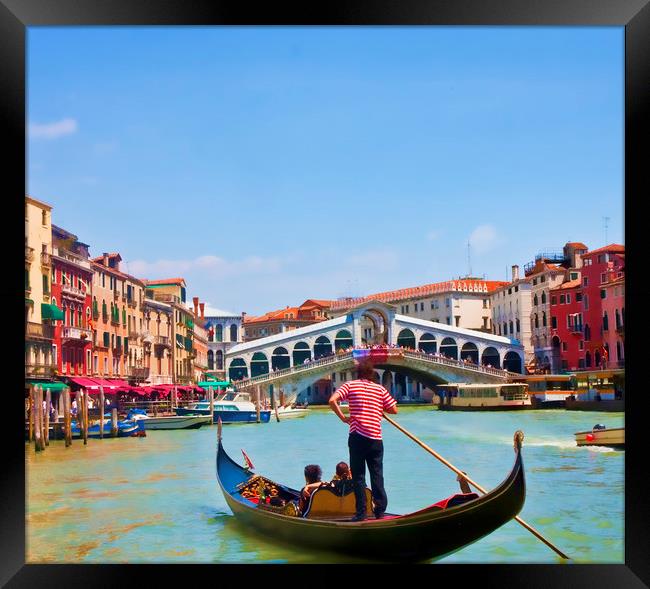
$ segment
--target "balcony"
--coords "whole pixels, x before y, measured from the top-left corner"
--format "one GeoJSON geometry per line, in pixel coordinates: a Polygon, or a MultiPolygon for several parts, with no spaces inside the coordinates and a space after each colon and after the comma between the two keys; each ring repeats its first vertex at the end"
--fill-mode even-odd
{"type": "Polygon", "coordinates": [[[168,338],[169,337],[156,335],[157,336],[153,336],[154,340],[154,345],[156,346],[171,347],[170,339],[168,338]]]}
{"type": "Polygon", "coordinates": [[[55,366],[47,364],[31,364],[25,363],[25,377],[50,377],[54,375],[55,366]]]}
{"type": "Polygon", "coordinates": [[[83,290],[68,284],[63,284],[61,288],[62,289],[62,293],[73,297],[84,301],[87,293],[83,290]]]}
{"type": "Polygon", "coordinates": [[[34,338],[50,340],[54,338],[54,327],[51,325],[28,322],[26,326],[26,338],[34,338]]]}
{"type": "Polygon", "coordinates": [[[112,317],[111,315],[110,323],[113,325],[119,326],[120,325],[120,321],[119,316],[117,316],[113,315],[112,317]]]}
{"type": "Polygon", "coordinates": [[[91,269],[90,261],[89,260],[70,251],[59,247],[60,248],[53,248],[53,255],[69,262],[71,262],[85,269],[90,271],[91,269]]]}
{"type": "Polygon", "coordinates": [[[90,329],[75,327],[64,326],[62,329],[62,338],[69,340],[76,340],[80,341],[89,342],[92,340],[92,332],[90,329]]]}
{"type": "Polygon", "coordinates": [[[120,294],[121,294],[119,290],[114,289],[113,292],[114,300],[117,301],[119,300],[120,294]]]}
{"type": "Polygon", "coordinates": [[[139,367],[129,366],[127,369],[127,377],[133,379],[137,381],[141,381],[145,380],[149,377],[150,367],[139,367]]]}
{"type": "Polygon", "coordinates": [[[121,343],[116,343],[115,345],[114,343],[113,350],[114,354],[119,355],[121,355],[123,352],[123,348],[121,343]]]}
{"type": "Polygon", "coordinates": [[[137,301],[133,298],[127,298],[127,300],[126,301],[128,306],[135,309],[137,306],[137,301]]]}
{"type": "Polygon", "coordinates": [[[41,252],[40,257],[41,261],[41,265],[47,267],[51,267],[51,257],[49,253],[45,252],[41,252]]]}
{"type": "Polygon", "coordinates": [[[154,300],[157,301],[169,303],[174,303],[172,302],[180,303],[180,297],[171,294],[163,293],[156,293],[154,296],[154,300]]]}
{"type": "Polygon", "coordinates": [[[576,325],[571,325],[568,330],[570,333],[579,335],[583,334],[583,327],[580,323],[576,325]]]}
{"type": "Polygon", "coordinates": [[[25,258],[26,262],[32,262],[34,257],[34,248],[28,247],[30,246],[25,246],[25,258]]]}
{"type": "Polygon", "coordinates": [[[128,331],[128,335],[129,341],[135,341],[142,337],[143,334],[140,332],[135,330],[129,329],[128,331]]]}

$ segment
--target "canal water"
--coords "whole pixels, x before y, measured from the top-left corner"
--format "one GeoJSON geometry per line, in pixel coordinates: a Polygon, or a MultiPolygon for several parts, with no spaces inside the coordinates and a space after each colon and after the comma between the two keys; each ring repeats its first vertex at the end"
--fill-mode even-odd
{"type": "MultiPolygon", "coordinates": [[[[26,446],[26,557],[28,563],[313,563],[362,562],[339,555],[280,545],[240,527],[230,512],[215,479],[216,425],[195,430],[149,431],[145,438],[132,438],[78,441],[66,449],[63,441],[52,441],[46,451],[36,455],[32,446],[26,446]]],[[[401,407],[395,420],[489,491],[502,481],[514,463],[513,434],[518,429],[525,431],[523,454],[528,496],[520,516],[578,563],[624,563],[624,451],[576,447],[573,433],[603,422],[609,428],[624,426],[624,414],[553,410],[484,413],[472,412],[440,412],[431,407],[401,407]]],[[[308,417],[264,424],[226,425],[223,429],[223,445],[231,457],[243,464],[241,449],[245,450],[259,473],[298,489],[305,483],[302,473],[305,464],[320,463],[325,480],[333,475],[336,463],[347,458],[347,427],[326,408],[314,408],[308,417]]],[[[459,491],[454,473],[388,423],[384,422],[384,472],[390,512],[405,513],[419,509],[459,491]]],[[[560,563],[555,553],[514,520],[489,535],[438,563],[560,563]]]]}

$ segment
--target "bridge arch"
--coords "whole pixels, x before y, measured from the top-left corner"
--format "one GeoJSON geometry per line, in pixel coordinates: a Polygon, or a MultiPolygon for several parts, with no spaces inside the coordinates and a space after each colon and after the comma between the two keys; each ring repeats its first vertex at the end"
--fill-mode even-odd
{"type": "Polygon", "coordinates": [[[279,370],[289,368],[291,364],[290,356],[286,348],[282,347],[278,347],[273,350],[271,357],[271,366],[273,370],[279,370]]]}
{"type": "Polygon", "coordinates": [[[346,349],[353,345],[353,341],[351,332],[345,329],[339,330],[336,334],[334,342],[335,342],[335,350],[346,349]]]}
{"type": "Polygon", "coordinates": [[[494,368],[501,368],[500,360],[500,356],[498,351],[494,347],[490,346],[485,348],[482,354],[481,359],[481,364],[485,366],[490,366],[494,368]]]}
{"type": "Polygon", "coordinates": [[[418,348],[422,351],[426,353],[435,354],[437,350],[437,343],[436,339],[434,335],[426,331],[420,338],[420,342],[418,348]]]}
{"type": "Polygon", "coordinates": [[[328,356],[332,354],[332,345],[330,340],[327,336],[323,335],[317,338],[314,344],[314,360],[322,357],[328,356]]]}
{"type": "Polygon", "coordinates": [[[269,364],[267,356],[261,352],[257,352],[252,356],[250,368],[251,376],[254,377],[269,373],[269,364]]]}
{"type": "Polygon", "coordinates": [[[472,342],[467,342],[462,346],[460,354],[461,360],[469,360],[475,364],[479,364],[479,354],[477,346],[472,342]]]}
{"type": "Polygon", "coordinates": [[[239,357],[233,359],[230,364],[229,369],[229,380],[238,380],[248,377],[248,368],[246,363],[244,359],[239,357]]]}
{"type": "Polygon", "coordinates": [[[458,346],[456,342],[453,338],[449,337],[445,337],[442,341],[440,345],[440,353],[445,356],[458,360],[458,346]]]}
{"type": "Polygon", "coordinates": [[[415,335],[412,330],[406,328],[401,330],[398,334],[397,341],[398,346],[407,348],[416,349],[416,342],[415,335]]]}
{"type": "Polygon", "coordinates": [[[522,363],[520,355],[516,352],[512,351],[508,351],[505,355],[503,363],[503,368],[508,371],[513,372],[522,373],[522,363]]]}
{"type": "Polygon", "coordinates": [[[293,365],[296,366],[303,364],[306,361],[311,359],[311,350],[306,342],[300,341],[294,345],[292,357],[293,357],[293,365]]]}

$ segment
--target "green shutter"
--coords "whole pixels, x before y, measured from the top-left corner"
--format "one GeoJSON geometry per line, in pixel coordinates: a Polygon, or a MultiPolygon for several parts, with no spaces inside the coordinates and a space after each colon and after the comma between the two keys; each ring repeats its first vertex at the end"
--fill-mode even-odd
{"type": "Polygon", "coordinates": [[[122,319],[123,325],[126,325],[127,323],[126,311],[124,307],[122,310],[122,319]]]}
{"type": "Polygon", "coordinates": [[[125,354],[128,354],[128,337],[124,337],[124,350],[125,354]]]}
{"type": "Polygon", "coordinates": [[[184,338],[185,349],[188,351],[192,351],[192,340],[193,339],[185,337],[187,338],[184,338]]]}
{"type": "Polygon", "coordinates": [[[106,347],[108,348],[110,344],[110,336],[108,332],[104,332],[103,335],[103,341],[104,347],[106,347]]]}

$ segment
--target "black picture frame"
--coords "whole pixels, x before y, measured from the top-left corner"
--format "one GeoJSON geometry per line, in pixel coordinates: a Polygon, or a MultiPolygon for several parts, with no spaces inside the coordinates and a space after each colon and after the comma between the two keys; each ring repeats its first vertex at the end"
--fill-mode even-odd
{"type": "MultiPolygon", "coordinates": [[[[628,324],[626,345],[628,393],[626,397],[626,438],[625,565],[445,565],[425,574],[425,582],[470,586],[563,587],[650,587],[649,497],[644,487],[644,428],[648,393],[642,389],[640,351],[642,303],[648,300],[648,287],[643,284],[644,234],[643,202],[649,193],[646,156],[650,135],[647,116],[650,82],[650,7],[647,0],[455,0],[409,0],[289,5],[270,3],[252,7],[240,2],[213,0],[112,0],[0,0],[0,28],[2,105],[5,151],[4,204],[17,214],[25,195],[25,51],[26,27],[46,25],[350,25],[508,25],[625,26],[625,211],[625,223],[628,324]]],[[[12,336],[24,328],[16,313],[7,312],[8,319],[18,324],[5,335],[4,355],[7,379],[2,391],[6,416],[2,424],[9,436],[3,450],[2,496],[0,502],[0,586],[12,587],[150,586],[156,583],[258,583],[280,574],[294,577],[300,582],[313,582],[315,576],[303,567],[259,567],[188,565],[25,565],[25,471],[21,391],[23,378],[13,367],[21,364],[21,349],[12,336]]],[[[20,309],[22,294],[12,286],[20,284],[21,265],[18,251],[8,259],[16,279],[4,279],[0,292],[5,309],[20,309]]],[[[346,571],[331,570],[325,580],[333,583],[350,582],[369,571],[346,565],[346,571]]],[[[9,217],[4,232],[20,234],[21,224],[9,217]]],[[[19,235],[7,238],[18,250],[19,235]]]]}

